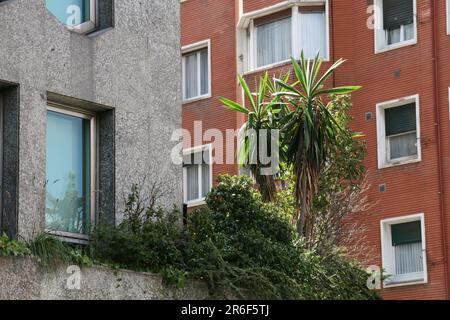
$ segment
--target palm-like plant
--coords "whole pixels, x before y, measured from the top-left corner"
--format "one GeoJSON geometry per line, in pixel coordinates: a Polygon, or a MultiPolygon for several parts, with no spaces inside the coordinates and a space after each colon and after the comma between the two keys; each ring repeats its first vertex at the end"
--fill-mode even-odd
{"type": "MultiPolygon", "coordinates": [[[[262,163],[260,157],[262,150],[272,150],[271,146],[272,140],[270,136],[271,130],[278,128],[277,121],[280,110],[279,98],[273,95],[275,88],[279,91],[283,89],[276,84],[271,82],[267,72],[260,80],[257,92],[252,94],[246,81],[240,76],[238,76],[240,83],[249,102],[249,108],[246,106],[222,97],[220,100],[223,105],[229,109],[246,115],[247,121],[244,125],[243,139],[241,145],[238,156],[240,165],[249,169],[255,179],[263,198],[266,202],[274,200],[276,193],[276,188],[274,175],[269,175],[262,173],[262,169],[271,166],[271,164],[262,163]],[[267,136],[260,136],[261,130],[266,130],[267,136]],[[267,144],[263,148],[263,144],[267,144]]],[[[287,81],[288,77],[286,75],[283,80],[287,81]]]]}
{"type": "Polygon", "coordinates": [[[313,197],[317,194],[319,177],[326,164],[331,148],[336,141],[336,135],[341,129],[333,116],[333,109],[330,103],[325,102],[324,97],[331,94],[338,95],[351,93],[361,87],[355,86],[350,86],[331,88],[325,88],[325,83],[333,73],[345,61],[340,59],[321,75],[320,71],[323,62],[318,56],[313,60],[305,60],[303,51],[299,63],[293,58],[292,63],[296,78],[295,84],[290,85],[284,79],[275,81],[283,89],[275,95],[282,99],[288,110],[282,121],[282,139],[284,161],[292,167],[294,175],[295,195],[298,206],[296,221],[298,234],[307,238],[312,226],[308,222],[311,210],[313,197]]]}

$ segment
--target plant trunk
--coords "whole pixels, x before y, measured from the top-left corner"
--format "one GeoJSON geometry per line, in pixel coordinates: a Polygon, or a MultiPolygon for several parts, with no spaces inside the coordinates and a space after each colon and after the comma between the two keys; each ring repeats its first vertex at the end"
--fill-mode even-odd
{"type": "Polygon", "coordinates": [[[297,231],[300,237],[304,236],[304,231],[305,221],[307,209],[307,204],[306,183],[306,176],[304,175],[302,176],[301,187],[301,191],[300,210],[297,222],[297,231]]]}

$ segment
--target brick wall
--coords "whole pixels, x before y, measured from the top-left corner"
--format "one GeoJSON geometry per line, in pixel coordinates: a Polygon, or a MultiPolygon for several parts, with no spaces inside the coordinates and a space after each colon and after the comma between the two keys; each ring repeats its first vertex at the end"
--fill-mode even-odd
{"type": "MultiPolygon", "coordinates": [[[[370,16],[366,8],[371,1],[330,0],[330,58],[344,58],[348,60],[338,71],[335,78],[335,85],[360,85],[364,88],[353,95],[354,108],[351,113],[354,117],[353,130],[364,133],[369,155],[365,161],[371,186],[368,192],[369,201],[374,204],[366,221],[369,227],[368,240],[374,252],[370,263],[381,266],[380,220],[388,218],[420,213],[425,213],[425,219],[428,274],[428,283],[386,289],[383,294],[386,299],[446,299],[446,286],[445,269],[442,224],[446,232],[450,233],[450,218],[448,212],[450,205],[450,134],[449,111],[450,61],[450,36],[446,35],[445,1],[438,1],[437,32],[438,52],[438,102],[441,142],[441,158],[438,157],[438,149],[435,110],[432,33],[432,0],[417,0],[418,39],[417,44],[377,54],[374,53],[374,32],[366,26],[370,16]],[[422,162],[378,170],[377,164],[376,104],[416,94],[420,94],[420,115],[422,162]],[[442,163],[442,190],[439,183],[439,159],[442,163]],[[374,116],[371,121],[365,121],[365,112],[372,112],[374,116]],[[383,194],[378,191],[379,184],[386,184],[387,190],[383,194]],[[442,208],[440,200],[441,195],[445,201],[442,208]],[[443,221],[441,212],[445,213],[443,221]]],[[[187,0],[182,7],[183,45],[207,38],[212,39],[213,98],[183,106],[183,127],[190,128],[194,120],[202,120],[209,126],[223,129],[234,125],[236,129],[243,119],[230,112],[221,109],[216,97],[224,95],[234,99],[240,94],[236,84],[236,17],[239,1],[225,0],[187,0]]],[[[260,9],[284,1],[276,0],[243,0],[243,13],[260,9]]],[[[236,168],[232,166],[215,166],[214,173],[224,172],[235,173],[236,168]]],[[[290,70],[289,65],[283,65],[269,71],[276,74],[290,70]]],[[[259,72],[246,75],[247,80],[254,85],[259,77],[259,72]]]]}

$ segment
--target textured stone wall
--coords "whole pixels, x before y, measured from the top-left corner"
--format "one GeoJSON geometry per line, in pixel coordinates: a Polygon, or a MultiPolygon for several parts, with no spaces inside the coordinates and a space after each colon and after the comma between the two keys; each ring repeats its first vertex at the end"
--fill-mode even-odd
{"type": "Polygon", "coordinates": [[[45,194],[45,142],[47,97],[50,92],[55,96],[73,98],[91,105],[100,105],[113,110],[114,130],[110,154],[103,149],[106,160],[102,159],[103,170],[112,165],[113,174],[99,181],[111,187],[102,194],[106,198],[99,201],[116,212],[116,221],[121,219],[120,213],[123,205],[123,195],[129,191],[132,183],[140,181],[146,175],[149,181],[162,178],[167,191],[160,203],[170,207],[173,203],[182,206],[182,168],[171,163],[170,152],[173,145],[170,141],[173,130],[181,126],[181,80],[179,0],[159,0],[145,1],[125,0],[115,1],[114,12],[114,27],[89,35],[80,35],[68,30],[46,9],[44,0],[9,0],[0,3],[0,81],[15,84],[19,91],[18,158],[17,215],[17,225],[18,233],[26,239],[43,230],[44,222],[45,194]],[[108,180],[113,176],[114,185],[108,180]]]}
{"type": "Polygon", "coordinates": [[[57,300],[149,300],[182,300],[187,299],[191,300],[204,299],[208,298],[208,290],[205,284],[197,282],[187,282],[185,287],[180,289],[163,285],[161,277],[153,274],[111,269],[100,267],[81,268],[79,289],[67,289],[74,284],[66,266],[61,265],[54,270],[43,269],[37,262],[30,258],[0,257],[0,300],[28,300],[32,299],[57,300]]]}

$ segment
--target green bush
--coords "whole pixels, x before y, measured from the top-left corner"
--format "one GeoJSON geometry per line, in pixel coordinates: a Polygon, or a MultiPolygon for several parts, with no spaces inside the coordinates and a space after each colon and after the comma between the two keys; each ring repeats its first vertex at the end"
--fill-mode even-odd
{"type": "Polygon", "coordinates": [[[0,256],[26,256],[31,254],[31,253],[28,247],[22,242],[14,240],[12,240],[5,234],[0,234],[0,256]]]}
{"type": "Polygon", "coordinates": [[[148,210],[146,213],[146,219],[138,220],[131,220],[126,217],[123,222],[116,227],[110,225],[106,223],[100,223],[91,236],[90,249],[93,259],[114,266],[140,271],[145,271],[157,273],[170,266],[176,268],[183,268],[183,259],[180,247],[182,240],[179,228],[177,228],[176,223],[180,215],[178,211],[166,212],[160,209],[156,210],[148,210]]]}
{"type": "Polygon", "coordinates": [[[377,298],[376,294],[365,286],[368,275],[357,263],[349,260],[338,250],[325,258],[305,249],[297,239],[296,234],[283,211],[283,208],[270,204],[263,203],[259,194],[252,187],[252,181],[246,177],[221,176],[218,180],[218,184],[207,197],[208,208],[197,211],[189,217],[186,263],[195,276],[207,280],[214,294],[218,295],[228,292],[240,298],[297,299],[370,299],[377,298]]]}
{"type": "Polygon", "coordinates": [[[43,266],[52,267],[59,263],[75,263],[83,265],[101,264],[113,267],[152,272],[161,274],[166,284],[183,287],[187,278],[203,280],[208,283],[212,298],[266,299],[377,299],[377,294],[365,286],[368,275],[356,262],[349,260],[338,250],[323,256],[306,249],[298,239],[285,211],[289,205],[268,204],[263,202],[260,195],[252,186],[252,181],[246,177],[232,177],[224,175],[218,178],[218,184],[206,198],[207,206],[189,215],[186,229],[180,227],[180,214],[178,210],[167,211],[144,205],[138,188],[134,187],[127,200],[124,221],[117,226],[101,222],[93,232],[88,247],[78,247],[64,243],[50,235],[43,234],[28,242],[11,240],[4,235],[0,237],[0,255],[33,255],[43,266]]]}
{"type": "Polygon", "coordinates": [[[104,223],[99,225],[93,233],[90,248],[93,259],[113,266],[141,271],[160,273],[168,285],[183,286],[186,278],[205,280],[209,285],[212,297],[218,298],[299,299],[370,299],[377,298],[376,294],[365,287],[368,274],[354,262],[350,261],[339,251],[324,257],[312,251],[307,251],[299,240],[286,215],[286,206],[264,203],[248,177],[232,177],[224,175],[218,178],[218,184],[206,197],[207,207],[200,209],[189,215],[187,227],[184,231],[177,223],[181,215],[176,209],[169,212],[142,205],[140,190],[134,187],[126,203],[126,213],[124,221],[116,227],[104,223]]]}

